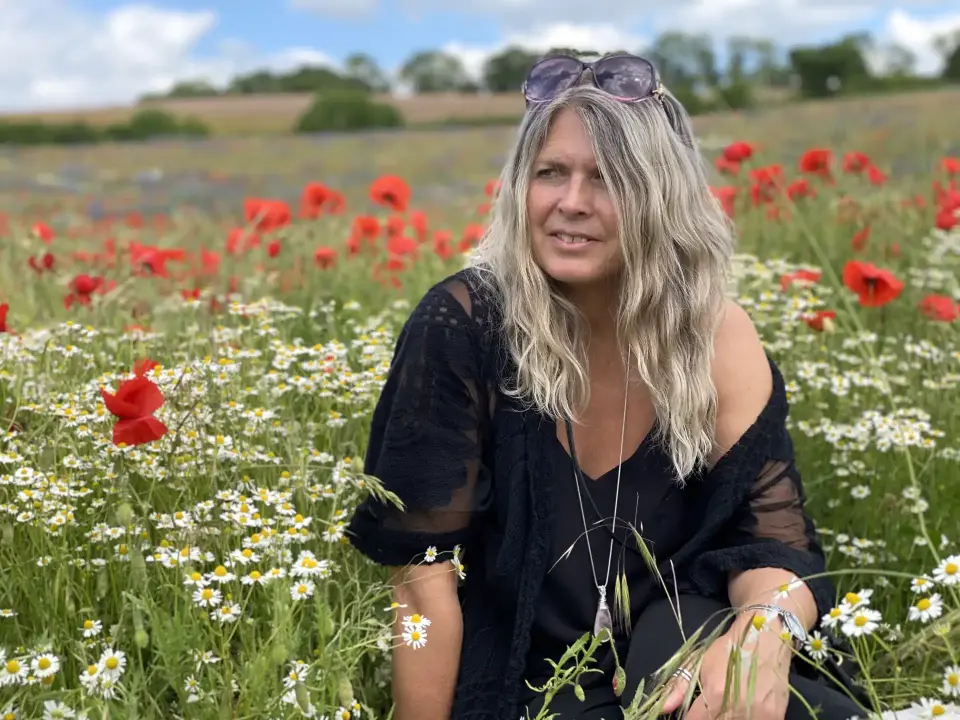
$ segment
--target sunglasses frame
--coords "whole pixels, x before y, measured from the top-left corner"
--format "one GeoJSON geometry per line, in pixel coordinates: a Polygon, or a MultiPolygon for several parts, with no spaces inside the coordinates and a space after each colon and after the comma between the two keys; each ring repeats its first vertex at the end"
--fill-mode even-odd
{"type": "Polygon", "coordinates": [[[652,62],[643,57],[627,53],[617,53],[619,54],[605,56],[590,62],[586,62],[572,55],[562,54],[548,56],[540,59],[529,70],[522,86],[523,95],[528,105],[550,102],[563,92],[577,85],[586,71],[591,69],[592,81],[594,86],[621,102],[630,103],[636,103],[654,97],[662,102],[665,90],[658,72],[652,62]],[[641,97],[624,97],[609,92],[600,86],[597,81],[595,68],[607,61],[619,58],[628,58],[646,63],[650,68],[655,84],[653,88],[648,94],[641,97]],[[546,62],[558,59],[564,59],[574,61],[579,67],[579,71],[569,85],[556,93],[552,97],[544,99],[537,99],[529,97],[529,78],[537,67],[546,62]]]}

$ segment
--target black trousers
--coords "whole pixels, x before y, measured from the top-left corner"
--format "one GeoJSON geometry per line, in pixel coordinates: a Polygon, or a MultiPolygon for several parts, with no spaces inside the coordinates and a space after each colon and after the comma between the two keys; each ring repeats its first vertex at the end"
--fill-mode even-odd
{"type": "MultiPolygon", "coordinates": [[[[597,664],[590,666],[602,669],[603,673],[589,673],[583,676],[584,703],[575,698],[572,686],[566,686],[555,696],[548,709],[548,715],[556,713],[555,720],[623,720],[622,707],[627,707],[633,700],[641,679],[645,679],[645,688],[652,689],[655,672],[670,659],[684,643],[676,615],[666,599],[652,602],[636,621],[631,638],[631,644],[625,658],[618,646],[619,657],[627,677],[626,687],[620,699],[614,695],[611,683],[614,666],[612,654],[608,649],[604,657],[596,656],[597,664]]],[[[813,717],[805,706],[791,693],[786,713],[786,720],[809,720],[814,717],[824,720],[843,720],[866,715],[865,710],[840,689],[791,670],[789,677],[791,686],[817,714],[813,717]]],[[[696,595],[679,595],[679,603],[684,635],[689,638],[701,626],[707,635],[725,620],[727,606],[716,600],[696,595]]],[[[529,717],[533,719],[542,707],[543,695],[535,694],[525,686],[525,703],[529,709],[529,717]]]]}

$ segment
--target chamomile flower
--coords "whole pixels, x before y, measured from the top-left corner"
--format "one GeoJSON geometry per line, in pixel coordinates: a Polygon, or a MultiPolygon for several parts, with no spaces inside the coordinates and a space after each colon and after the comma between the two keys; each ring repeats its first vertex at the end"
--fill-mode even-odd
{"type": "Polygon", "coordinates": [[[943,682],[942,686],[944,695],[948,697],[956,698],[960,698],[960,665],[952,665],[945,668],[943,675],[943,682]]]}
{"type": "Polygon", "coordinates": [[[908,620],[927,623],[941,616],[943,609],[943,603],[940,595],[936,593],[928,597],[921,597],[910,607],[908,615],[908,620]]]}
{"type": "Polygon", "coordinates": [[[871,634],[879,627],[882,617],[880,612],[868,607],[862,607],[853,611],[841,627],[841,632],[846,635],[852,637],[858,637],[871,634]]]}
{"type": "Polygon", "coordinates": [[[960,555],[951,555],[943,560],[933,572],[934,579],[939,583],[945,586],[954,586],[960,584],[960,555]]]}

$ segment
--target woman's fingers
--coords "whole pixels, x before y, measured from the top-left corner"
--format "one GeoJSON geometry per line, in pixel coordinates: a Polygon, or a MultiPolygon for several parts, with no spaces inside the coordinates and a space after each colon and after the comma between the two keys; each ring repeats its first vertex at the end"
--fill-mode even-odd
{"type": "Polygon", "coordinates": [[[671,678],[667,685],[668,689],[663,707],[663,712],[668,713],[672,713],[680,707],[693,680],[690,672],[682,668],[671,678]]]}

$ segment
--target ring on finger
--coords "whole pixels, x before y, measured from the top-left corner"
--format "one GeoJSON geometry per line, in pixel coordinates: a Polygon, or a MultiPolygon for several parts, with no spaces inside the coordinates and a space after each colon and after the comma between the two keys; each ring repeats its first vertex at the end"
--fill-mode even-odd
{"type": "Polygon", "coordinates": [[[672,675],[673,678],[681,677],[688,682],[693,682],[693,676],[691,672],[685,668],[679,667],[672,675]]]}

